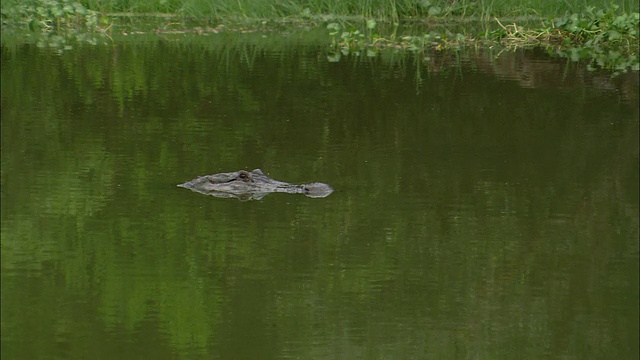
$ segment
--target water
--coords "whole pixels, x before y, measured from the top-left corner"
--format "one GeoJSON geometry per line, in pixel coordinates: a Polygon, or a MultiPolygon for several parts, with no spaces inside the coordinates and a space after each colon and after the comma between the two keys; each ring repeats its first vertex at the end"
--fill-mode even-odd
{"type": "Polygon", "coordinates": [[[212,37],[202,41],[134,40],[110,46],[80,46],[63,53],[30,45],[2,45],[2,357],[9,359],[191,359],[210,358],[231,359],[590,358],[638,358],[638,74],[615,77],[534,53],[437,55],[427,60],[411,57],[363,58],[343,57],[339,63],[328,62],[325,48],[304,44],[269,47],[243,40],[218,42],[212,37]],[[336,191],[325,199],[312,199],[302,195],[270,194],[260,201],[213,198],[175,187],[197,176],[260,167],[269,177],[293,183],[326,182],[336,191]]]}

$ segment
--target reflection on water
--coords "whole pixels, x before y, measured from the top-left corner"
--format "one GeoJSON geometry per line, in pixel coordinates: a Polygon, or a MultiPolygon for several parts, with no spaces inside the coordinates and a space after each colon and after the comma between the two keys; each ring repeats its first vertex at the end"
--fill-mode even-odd
{"type": "Polygon", "coordinates": [[[339,63],[327,63],[323,48],[302,45],[271,50],[252,44],[231,46],[211,40],[200,43],[155,41],[78,49],[59,55],[31,46],[2,46],[2,357],[86,359],[101,353],[103,358],[489,358],[592,357],[633,358],[638,356],[638,73],[613,78],[562,60],[550,60],[534,52],[431,57],[427,62],[411,58],[347,59],[339,63]],[[299,184],[317,180],[329,182],[337,191],[323,199],[277,194],[251,203],[190,194],[174,186],[196,175],[240,169],[269,168],[267,176],[299,184]]]}

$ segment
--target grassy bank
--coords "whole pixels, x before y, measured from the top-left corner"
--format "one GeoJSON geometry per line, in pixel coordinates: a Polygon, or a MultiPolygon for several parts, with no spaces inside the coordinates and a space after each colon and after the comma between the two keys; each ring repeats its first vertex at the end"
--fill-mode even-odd
{"type": "Polygon", "coordinates": [[[91,32],[107,36],[123,29],[118,26],[126,22],[135,32],[148,31],[149,21],[139,19],[154,18],[155,32],[174,31],[176,23],[185,31],[198,34],[250,27],[264,29],[271,25],[327,27],[327,39],[336,55],[365,54],[371,56],[386,50],[418,52],[449,50],[470,46],[501,47],[506,49],[542,47],[552,55],[590,61],[591,66],[623,71],[638,68],[638,2],[634,0],[596,1],[574,0],[542,2],[534,0],[319,0],[219,0],[215,1],[205,0],[81,0],[4,0],[2,4],[2,30],[9,28],[40,33],[75,34],[91,32]]]}
{"type": "MultiPolygon", "coordinates": [[[[557,17],[572,13],[578,13],[589,6],[604,9],[616,5],[624,13],[638,12],[638,2],[634,0],[619,0],[615,1],[605,0],[571,0],[542,2],[537,0],[376,0],[290,0],[286,1],[276,0],[144,0],[81,0],[77,1],[86,8],[102,13],[173,13],[192,18],[223,19],[277,19],[295,16],[310,17],[325,17],[330,15],[340,17],[359,17],[381,21],[400,21],[431,16],[451,16],[474,19],[483,19],[525,17],[557,17]]],[[[20,5],[41,5],[53,2],[64,3],[64,0],[4,0],[1,7],[14,8],[20,5]]]]}

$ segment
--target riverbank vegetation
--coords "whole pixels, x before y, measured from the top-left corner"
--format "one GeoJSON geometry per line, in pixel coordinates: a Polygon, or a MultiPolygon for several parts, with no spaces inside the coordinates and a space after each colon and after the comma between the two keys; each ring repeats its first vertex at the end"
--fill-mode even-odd
{"type": "Polygon", "coordinates": [[[566,57],[576,61],[588,61],[590,67],[611,69],[617,71],[638,70],[638,2],[629,0],[607,1],[590,1],[588,5],[578,0],[542,3],[534,0],[523,0],[516,3],[505,0],[324,0],[312,1],[296,0],[284,1],[222,0],[213,2],[202,0],[115,0],[109,1],[87,0],[7,0],[2,2],[2,30],[9,29],[51,35],[62,43],[65,35],[96,42],[95,36],[111,37],[115,33],[176,32],[200,34],[239,30],[246,31],[325,27],[327,31],[326,41],[330,42],[329,59],[337,62],[342,56],[376,56],[381,51],[390,50],[423,54],[427,59],[431,51],[454,50],[464,47],[476,47],[499,48],[507,50],[539,47],[552,55],[566,57]]]}

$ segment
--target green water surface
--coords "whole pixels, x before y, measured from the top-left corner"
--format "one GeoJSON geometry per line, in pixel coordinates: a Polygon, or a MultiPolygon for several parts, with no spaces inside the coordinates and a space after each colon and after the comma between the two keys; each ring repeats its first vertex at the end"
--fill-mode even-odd
{"type": "Polygon", "coordinates": [[[217,42],[215,37],[199,43],[150,38],[102,46],[80,45],[66,52],[30,44],[2,45],[2,212],[1,236],[2,254],[2,359],[627,359],[638,358],[638,73],[615,77],[533,52],[496,54],[434,54],[428,58],[394,55],[372,58],[347,56],[334,63],[324,47],[304,45],[268,49],[249,43],[217,42]],[[293,183],[328,182],[336,191],[327,198],[313,199],[301,195],[271,194],[259,201],[213,198],[175,186],[200,175],[259,168],[272,178],[293,183]]]}

